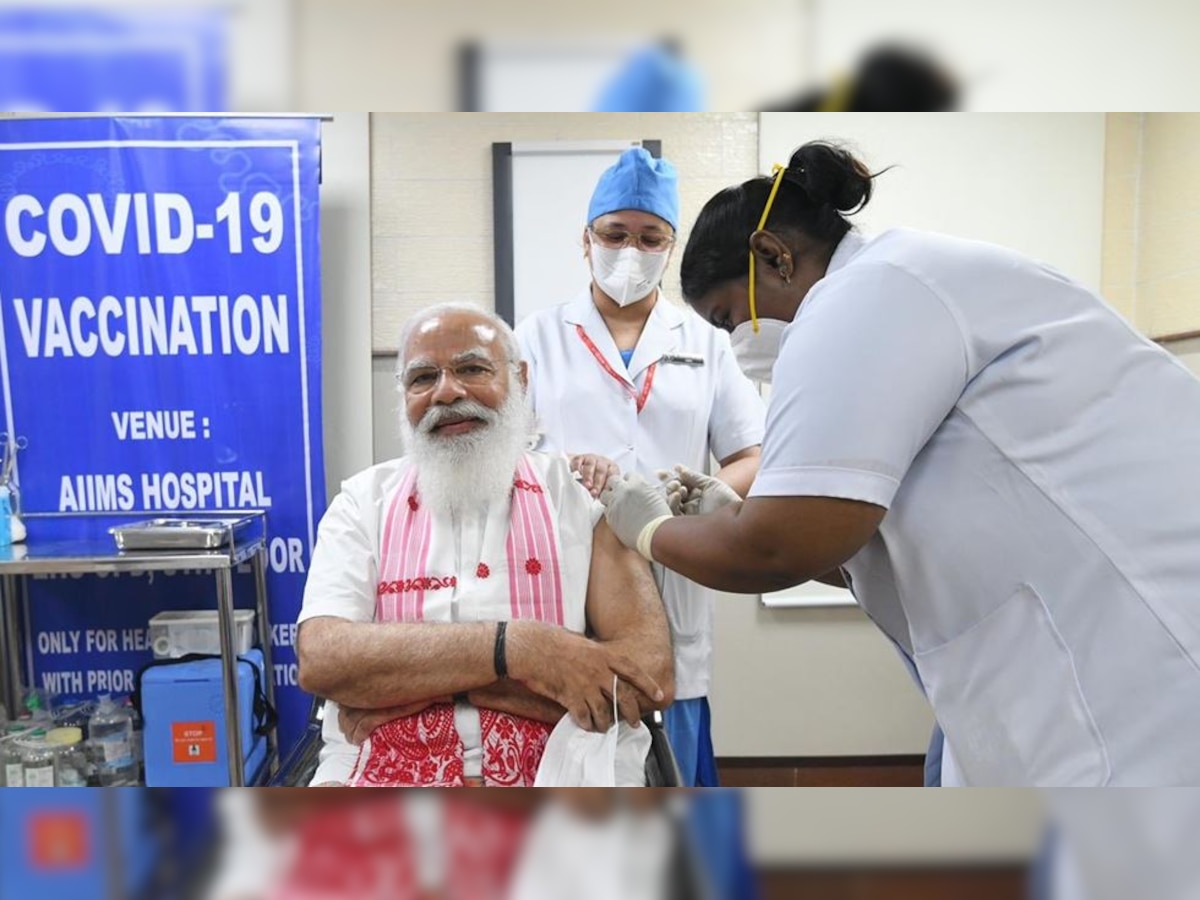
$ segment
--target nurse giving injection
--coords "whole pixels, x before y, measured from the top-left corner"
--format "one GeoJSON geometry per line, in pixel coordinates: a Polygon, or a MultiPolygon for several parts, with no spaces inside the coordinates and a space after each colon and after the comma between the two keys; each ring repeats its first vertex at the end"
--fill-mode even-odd
{"type": "Polygon", "coordinates": [[[740,593],[768,592],[816,579],[846,584],[875,624],[913,660],[964,782],[973,785],[1200,785],[1200,432],[1200,381],[1167,352],[1139,334],[1094,292],[1061,273],[1002,247],[901,228],[862,236],[847,219],[869,202],[876,180],[862,162],[836,144],[804,144],[774,173],[726,189],[709,199],[692,228],[680,266],[684,299],[699,315],[728,332],[744,358],[775,360],[761,467],[746,501],[709,478],[684,472],[682,515],[674,515],[659,483],[632,473],[608,483],[602,497],[610,526],[625,544],[700,585],[740,593]]]}

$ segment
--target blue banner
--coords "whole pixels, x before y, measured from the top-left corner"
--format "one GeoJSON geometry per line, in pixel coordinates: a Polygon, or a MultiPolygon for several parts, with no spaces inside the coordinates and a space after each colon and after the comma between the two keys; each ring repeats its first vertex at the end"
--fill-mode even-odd
{"type": "Polygon", "coordinates": [[[228,105],[226,77],[227,9],[221,8],[156,9],[144,4],[126,9],[72,7],[56,8],[33,4],[0,8],[0,110],[24,112],[148,112],[224,110],[228,105]]]}
{"type": "MultiPolygon", "coordinates": [[[[2,430],[28,440],[16,467],[23,512],[64,516],[27,519],[30,545],[96,527],[97,514],[132,519],[251,509],[268,510],[268,591],[283,750],[303,728],[309,701],[296,686],[294,633],[307,567],[325,497],[321,434],[319,248],[319,121],[314,119],[124,118],[0,121],[0,374],[3,386],[2,430]]],[[[154,574],[31,578],[25,633],[33,682],[65,698],[129,692],[136,669],[151,658],[147,633],[149,617],[165,609],[216,608],[212,576],[154,574]]],[[[253,607],[253,578],[244,570],[235,577],[235,603],[253,607]]]]}

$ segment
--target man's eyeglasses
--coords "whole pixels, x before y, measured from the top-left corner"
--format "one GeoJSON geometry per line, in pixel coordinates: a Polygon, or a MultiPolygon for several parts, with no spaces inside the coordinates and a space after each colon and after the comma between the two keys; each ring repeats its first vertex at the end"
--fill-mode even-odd
{"type": "Polygon", "coordinates": [[[442,372],[448,373],[460,384],[466,387],[478,387],[490,385],[499,374],[500,366],[480,360],[472,360],[449,366],[438,367],[430,366],[423,366],[411,369],[397,376],[407,394],[418,395],[430,392],[439,384],[442,372]]]}
{"type": "Polygon", "coordinates": [[[639,250],[652,253],[666,252],[675,242],[674,236],[656,232],[647,232],[633,233],[615,230],[597,230],[589,227],[589,231],[600,245],[608,249],[621,249],[635,244],[639,250]]]}

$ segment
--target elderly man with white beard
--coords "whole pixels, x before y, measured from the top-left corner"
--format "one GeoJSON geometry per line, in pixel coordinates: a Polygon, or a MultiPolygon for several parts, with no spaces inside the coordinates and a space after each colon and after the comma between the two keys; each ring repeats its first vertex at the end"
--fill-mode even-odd
{"type": "Polygon", "coordinates": [[[401,334],[397,374],[405,404],[401,422],[407,455],[372,467],[347,480],[322,519],[304,593],[297,644],[300,685],[327,700],[321,760],[312,784],[423,786],[532,785],[549,733],[566,712],[586,730],[606,731],[613,722],[613,685],[620,718],[632,724],[673,699],[673,666],[668,623],[649,568],[637,553],[625,549],[606,525],[601,508],[571,473],[567,457],[528,451],[534,422],[523,397],[528,376],[508,324],[469,304],[444,304],[415,315],[401,334]]]}

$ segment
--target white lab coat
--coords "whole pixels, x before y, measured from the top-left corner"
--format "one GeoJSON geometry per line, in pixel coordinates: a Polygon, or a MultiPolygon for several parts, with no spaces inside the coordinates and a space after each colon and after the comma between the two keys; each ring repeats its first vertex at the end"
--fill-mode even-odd
{"type": "MultiPolygon", "coordinates": [[[[521,322],[516,330],[522,353],[530,368],[530,397],[544,435],[537,449],[570,453],[596,453],[612,459],[624,472],[637,472],[657,482],[656,471],[681,463],[698,471],[708,471],[710,453],[719,460],[761,443],[766,409],[754,386],[739,370],[726,334],[712,327],[693,312],[659,297],[627,368],[587,288],[571,303],[537,312],[521,322]],[[592,342],[623,381],[619,383],[600,365],[577,333],[576,325],[582,325],[592,342]],[[642,390],[649,365],[658,362],[651,390],[640,415],[633,394],[642,390]],[[664,354],[693,354],[703,359],[699,365],[663,360],[664,354]]],[[[675,646],[677,698],[707,697],[711,673],[714,592],[667,571],[661,581],[675,646]]]]}
{"type": "Polygon", "coordinates": [[[755,496],[833,496],[869,502],[889,509],[876,535],[844,566],[860,605],[889,636],[911,654],[965,783],[976,785],[1200,784],[1200,382],[1175,358],[1141,336],[1095,294],[1057,272],[996,246],[898,229],[869,241],[848,234],[782,337],[755,496]]]}

